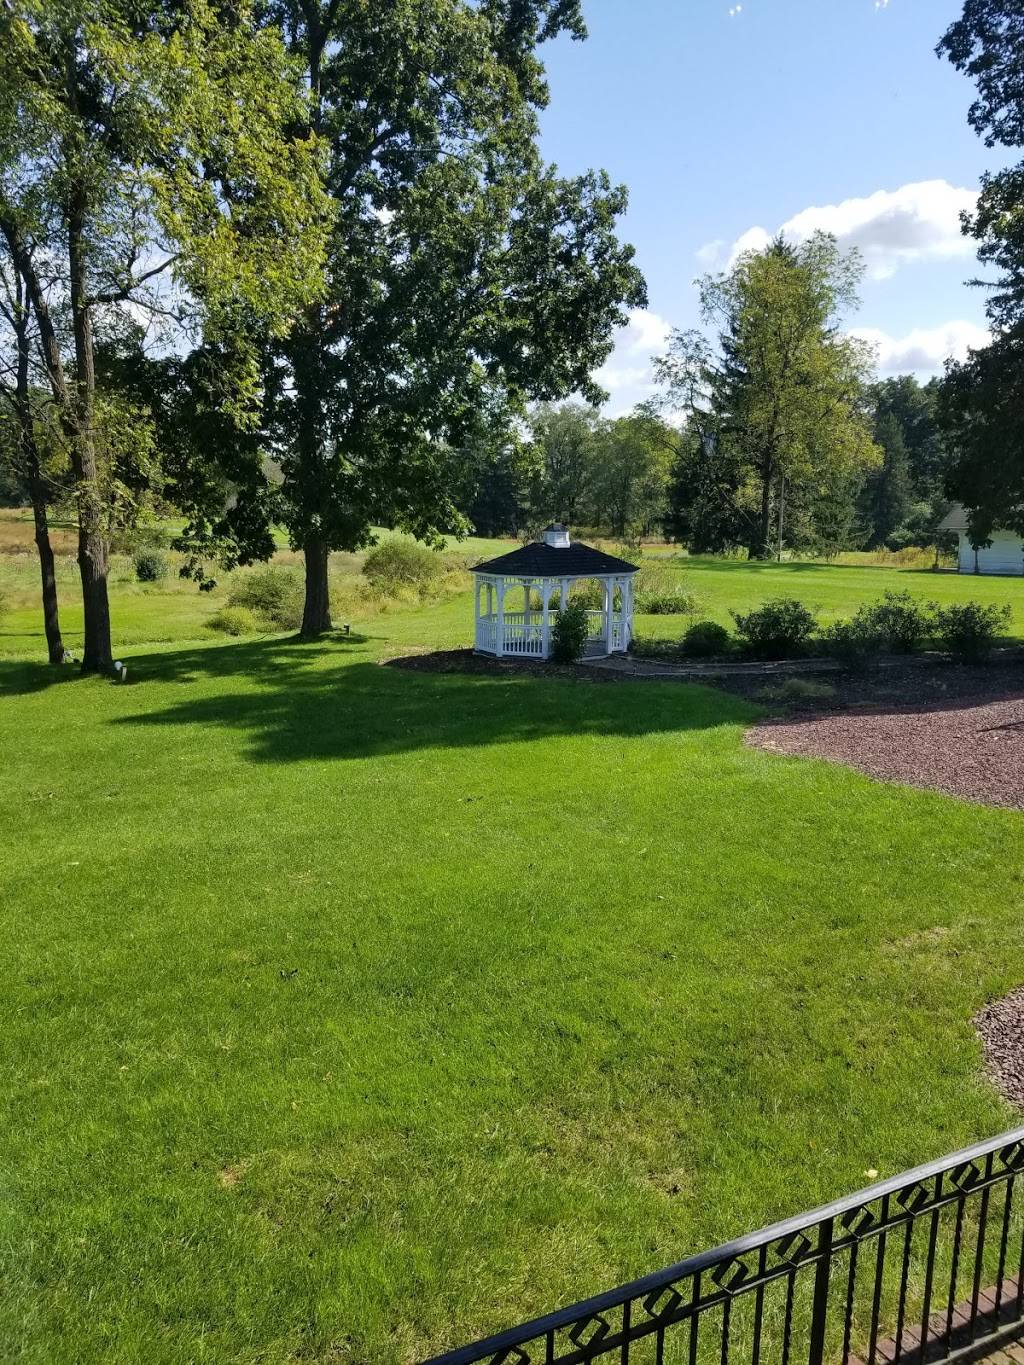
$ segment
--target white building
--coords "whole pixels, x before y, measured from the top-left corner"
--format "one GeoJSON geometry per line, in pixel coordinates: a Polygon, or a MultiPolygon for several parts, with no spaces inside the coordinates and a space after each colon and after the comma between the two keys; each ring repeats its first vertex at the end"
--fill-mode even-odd
{"type": "Polygon", "coordinates": [[[968,536],[966,512],[962,505],[956,504],[940,525],[939,530],[957,532],[959,539],[958,562],[959,572],[965,574],[1004,575],[1024,576],[1024,537],[1014,532],[996,529],[992,532],[990,544],[975,549],[968,536]]]}

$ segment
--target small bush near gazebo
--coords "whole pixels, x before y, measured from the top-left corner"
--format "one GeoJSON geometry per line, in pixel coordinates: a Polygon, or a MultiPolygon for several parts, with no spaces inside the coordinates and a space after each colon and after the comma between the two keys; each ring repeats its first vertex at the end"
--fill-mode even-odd
{"type": "Polygon", "coordinates": [[[791,598],[778,598],[767,601],[759,608],[745,614],[731,612],[738,632],[751,654],[761,658],[784,658],[797,656],[804,653],[817,628],[817,618],[802,602],[791,598]]]}
{"type": "Polygon", "coordinates": [[[681,641],[681,650],[684,655],[691,658],[710,658],[728,653],[732,645],[732,637],[725,627],[715,621],[699,621],[690,626],[684,634],[681,641]]]}
{"type": "Polygon", "coordinates": [[[587,608],[580,603],[571,601],[568,607],[556,614],[551,633],[551,657],[556,663],[569,664],[576,662],[582,657],[587,641],[589,629],[589,618],[587,608]]]}

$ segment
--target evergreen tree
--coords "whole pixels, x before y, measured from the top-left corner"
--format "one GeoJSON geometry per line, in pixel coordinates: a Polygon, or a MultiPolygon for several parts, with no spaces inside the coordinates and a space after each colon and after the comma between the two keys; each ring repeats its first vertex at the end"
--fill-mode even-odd
{"type": "Polygon", "coordinates": [[[885,544],[892,533],[904,524],[914,498],[914,489],[902,426],[892,411],[883,409],[875,419],[875,441],[882,451],[882,465],[868,476],[861,499],[864,518],[870,530],[868,543],[873,546],[885,544]]]}

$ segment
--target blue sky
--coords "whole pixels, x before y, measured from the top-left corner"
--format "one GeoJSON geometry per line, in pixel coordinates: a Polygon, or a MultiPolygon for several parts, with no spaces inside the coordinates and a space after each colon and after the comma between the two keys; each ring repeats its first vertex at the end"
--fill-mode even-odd
{"type": "Polygon", "coordinates": [[[819,226],[834,230],[844,245],[859,245],[869,265],[861,309],[849,323],[878,345],[880,372],[936,372],[944,358],[984,339],[984,294],[964,284],[976,270],[972,245],[959,234],[957,211],[972,202],[982,171],[998,163],[965,122],[973,86],[934,55],[935,43],[962,7],[958,0],[740,0],[658,0],[584,0],[590,37],[584,44],[557,40],[545,52],[553,100],[543,117],[543,152],[565,175],[600,166],[630,189],[630,209],[622,227],[649,282],[649,310],[634,318],[600,376],[611,394],[608,412],[623,412],[649,391],[649,354],[660,347],[669,327],[698,323],[694,278],[708,268],[724,266],[738,243],[755,243],[786,225],[793,237],[819,226]]]}

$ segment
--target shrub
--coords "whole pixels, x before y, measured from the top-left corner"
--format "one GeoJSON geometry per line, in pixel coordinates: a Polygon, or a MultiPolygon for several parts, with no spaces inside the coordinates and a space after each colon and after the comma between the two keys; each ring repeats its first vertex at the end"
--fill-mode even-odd
{"type": "Polygon", "coordinates": [[[634,602],[636,611],[642,614],[657,615],[669,615],[673,614],[692,615],[699,609],[696,595],[687,589],[684,581],[679,574],[667,566],[653,565],[644,565],[634,577],[634,602]]]}
{"type": "Polygon", "coordinates": [[[661,638],[641,636],[633,636],[629,646],[629,652],[639,658],[644,658],[656,660],[678,660],[680,656],[680,645],[674,641],[661,638]]]}
{"type": "Polygon", "coordinates": [[[969,601],[935,609],[934,618],[936,635],[941,644],[960,661],[968,663],[983,663],[988,659],[1002,630],[1009,624],[1012,615],[1010,607],[969,601]]]}
{"type": "Polygon", "coordinates": [[[899,653],[913,653],[920,649],[932,630],[932,608],[919,602],[908,592],[887,591],[880,601],[862,609],[858,616],[863,614],[865,621],[875,632],[881,641],[893,651],[899,653]]]}
{"type": "MultiPolygon", "coordinates": [[[[594,580],[583,580],[570,585],[569,594],[570,604],[576,604],[590,610],[604,610],[604,590],[602,585],[594,580]]],[[[561,609],[561,589],[554,589],[549,596],[549,606],[551,610],[561,609]]],[[[531,595],[531,609],[540,610],[542,606],[542,595],[535,590],[531,595]]]]}
{"type": "Polygon", "coordinates": [[[435,586],[446,570],[445,560],[437,552],[415,541],[394,537],[382,541],[366,554],[362,572],[378,592],[396,597],[402,589],[411,589],[421,593],[435,586]]]}
{"type": "Polygon", "coordinates": [[[764,701],[795,706],[809,705],[819,701],[831,699],[836,696],[836,688],[829,684],[817,680],[792,677],[780,683],[767,686],[760,691],[758,698],[764,701]]]}
{"type": "Polygon", "coordinates": [[[302,579],[289,569],[273,565],[249,571],[232,585],[228,598],[228,606],[247,608],[269,626],[281,629],[296,629],[301,625],[304,595],[302,579]]]}
{"type": "Polygon", "coordinates": [[[852,670],[864,668],[873,657],[877,656],[883,646],[883,638],[868,615],[862,609],[852,619],[837,621],[821,633],[828,652],[852,670]]]}
{"type": "Polygon", "coordinates": [[[789,598],[778,598],[767,601],[760,607],[746,614],[732,613],[739,634],[744,640],[748,649],[758,657],[773,658],[786,658],[803,653],[817,626],[816,618],[800,601],[789,598]]]}
{"type": "Polygon", "coordinates": [[[689,657],[706,658],[727,653],[731,647],[732,637],[725,627],[714,621],[699,621],[690,626],[684,634],[681,642],[682,652],[689,657]]]}
{"type": "Polygon", "coordinates": [[[251,635],[260,633],[261,627],[260,618],[249,607],[225,605],[207,619],[206,626],[210,629],[234,637],[251,635]]]}
{"type": "Polygon", "coordinates": [[[555,662],[565,664],[574,663],[581,658],[588,638],[589,620],[586,607],[579,603],[570,602],[569,606],[556,614],[551,634],[551,654],[555,662]]]}
{"type": "Polygon", "coordinates": [[[134,560],[134,566],[136,577],[139,582],[157,582],[163,579],[167,573],[167,563],[165,557],[157,549],[143,549],[136,553],[134,560]]]}

